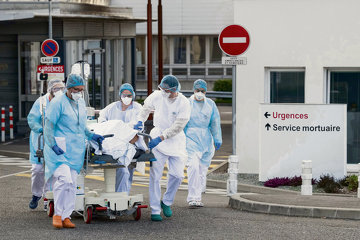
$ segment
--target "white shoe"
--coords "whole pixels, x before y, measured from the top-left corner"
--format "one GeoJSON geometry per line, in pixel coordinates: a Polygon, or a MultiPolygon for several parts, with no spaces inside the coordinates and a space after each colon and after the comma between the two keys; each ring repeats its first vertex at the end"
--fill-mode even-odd
{"type": "Polygon", "coordinates": [[[195,201],[191,201],[187,204],[189,204],[189,208],[196,208],[197,206],[197,202],[195,201]]]}
{"type": "Polygon", "coordinates": [[[196,207],[202,207],[205,205],[200,201],[196,201],[195,205],[196,203],[196,207]]]}
{"type": "Polygon", "coordinates": [[[44,201],[44,211],[47,211],[47,201],[44,201]]]}

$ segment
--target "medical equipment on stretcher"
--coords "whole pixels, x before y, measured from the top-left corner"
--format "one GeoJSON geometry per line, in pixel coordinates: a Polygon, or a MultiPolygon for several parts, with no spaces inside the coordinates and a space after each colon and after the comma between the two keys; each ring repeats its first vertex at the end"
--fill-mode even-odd
{"type": "MultiPolygon", "coordinates": [[[[126,167],[119,164],[117,160],[108,155],[102,153],[102,144],[98,142],[99,149],[101,154],[95,154],[93,149],[88,144],[83,168],[77,178],[77,191],[75,207],[75,212],[82,216],[87,224],[91,223],[93,215],[100,215],[109,217],[110,219],[114,219],[119,216],[130,215],[137,221],[141,218],[141,209],[149,207],[146,205],[142,205],[143,199],[143,194],[137,194],[129,197],[126,192],[115,192],[116,170],[117,168],[126,167]],[[105,191],[101,190],[93,190],[85,192],[84,183],[85,176],[88,171],[88,167],[91,167],[95,169],[104,169],[104,177],[105,191]]],[[[156,161],[156,160],[151,150],[145,151],[138,149],[131,163],[149,161],[151,167],[152,161],[156,161]]],[[[52,192],[47,192],[46,197],[48,200],[48,207],[47,213],[50,218],[54,213],[54,201],[52,192]]],[[[139,133],[137,134],[151,139],[150,135],[143,133],[139,133]]],[[[114,136],[111,134],[102,136],[105,138],[114,136]]]]}

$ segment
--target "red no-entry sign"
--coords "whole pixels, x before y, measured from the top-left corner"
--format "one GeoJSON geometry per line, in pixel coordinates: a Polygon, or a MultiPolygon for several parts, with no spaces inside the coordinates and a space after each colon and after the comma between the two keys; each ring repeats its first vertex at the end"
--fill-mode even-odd
{"type": "Polygon", "coordinates": [[[58,44],[55,40],[51,39],[47,39],[42,43],[41,48],[41,50],[44,55],[50,57],[54,56],[58,53],[59,49],[59,45],[58,44]]]}
{"type": "Polygon", "coordinates": [[[238,25],[229,25],[223,29],[218,38],[218,40],[219,46],[224,53],[231,56],[236,56],[241,54],[245,52],[247,49],[250,43],[250,38],[248,32],[242,26],[238,25]]]}

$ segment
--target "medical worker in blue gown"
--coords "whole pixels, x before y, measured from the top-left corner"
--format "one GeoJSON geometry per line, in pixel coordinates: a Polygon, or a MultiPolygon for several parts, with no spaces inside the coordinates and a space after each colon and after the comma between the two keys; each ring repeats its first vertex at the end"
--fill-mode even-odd
{"type": "Polygon", "coordinates": [[[203,207],[203,203],[201,201],[201,196],[202,192],[205,192],[206,186],[206,175],[215,151],[219,149],[222,144],[222,136],[220,122],[220,116],[217,107],[213,101],[205,96],[207,89],[207,83],[201,79],[195,81],[193,86],[194,94],[189,98],[191,107],[191,114],[190,119],[184,130],[186,137],[186,146],[188,154],[187,166],[188,184],[188,192],[187,201],[190,208],[203,207]]]}
{"type": "Polygon", "coordinates": [[[190,107],[188,99],[184,95],[180,93],[180,84],[177,78],[172,75],[167,75],[163,77],[158,90],[155,91],[146,98],[142,109],[138,116],[138,123],[133,127],[136,129],[141,128],[144,122],[148,117],[150,112],[154,111],[153,123],[154,127],[150,133],[152,139],[149,143],[149,148],[153,149],[153,153],[156,159],[153,164],[150,170],[149,193],[149,197],[151,209],[151,221],[162,221],[161,210],[166,217],[172,217],[171,205],[172,205],[177,191],[183,179],[185,163],[187,158],[186,149],[186,138],[183,130],[190,118],[190,107]],[[164,165],[168,161],[168,179],[167,188],[161,201],[161,191],[160,180],[163,173],[164,165]]]}
{"type": "Polygon", "coordinates": [[[66,84],[67,92],[60,97],[53,100],[47,110],[45,126],[45,149],[44,153],[46,163],[45,166],[45,174],[46,178],[53,176],[54,209],[53,224],[54,228],[74,228],[75,226],[70,220],[70,216],[73,211],[75,206],[76,190],[76,182],[77,176],[81,169],[84,161],[85,147],[85,140],[101,141],[105,138],[89,131],[86,126],[87,115],[86,112],[85,102],[82,96],[85,86],[85,81],[81,76],[73,74],[69,74],[66,84]]]}
{"type": "MultiPolygon", "coordinates": [[[[50,102],[54,97],[58,97],[63,94],[65,87],[64,83],[60,80],[56,79],[53,79],[48,82],[47,92],[45,95],[38,98],[33,105],[27,117],[29,128],[30,126],[31,131],[29,139],[30,153],[29,159],[32,165],[31,173],[32,171],[31,184],[32,198],[29,204],[29,209],[34,209],[38,206],[38,202],[50,188],[50,180],[45,184],[44,159],[36,157],[36,152],[38,149],[38,139],[41,133],[43,133],[43,114],[45,117],[45,111],[50,102]]],[[[44,208],[46,211],[47,204],[46,199],[44,199],[44,208]]],[[[42,138],[41,139],[40,146],[42,149],[43,143],[42,138]]]]}
{"type": "MultiPolygon", "coordinates": [[[[133,87],[128,83],[124,83],[120,88],[119,92],[120,100],[112,103],[107,106],[102,110],[100,112],[98,120],[99,123],[105,122],[111,120],[121,120],[126,123],[135,122],[136,124],[136,118],[138,114],[142,108],[141,104],[133,101],[135,98],[135,93],[133,87]]],[[[134,167],[130,164],[128,168],[117,168],[116,175],[116,183],[115,188],[116,192],[126,192],[129,194],[133,178],[134,167]]]]}

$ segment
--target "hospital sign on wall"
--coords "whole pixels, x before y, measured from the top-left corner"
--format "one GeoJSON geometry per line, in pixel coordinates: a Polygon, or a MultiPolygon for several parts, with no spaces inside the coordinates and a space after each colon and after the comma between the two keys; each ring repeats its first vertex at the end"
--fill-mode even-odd
{"type": "Polygon", "coordinates": [[[314,179],[323,174],[330,174],[338,178],[344,177],[346,169],[346,156],[347,152],[346,147],[346,117],[347,115],[346,104],[260,104],[259,114],[260,152],[259,161],[259,177],[260,181],[265,181],[268,179],[276,177],[291,177],[301,175],[301,166],[302,160],[311,160],[313,167],[312,171],[314,179]]]}
{"type": "Polygon", "coordinates": [[[220,48],[227,56],[222,58],[222,64],[229,65],[246,65],[248,60],[244,57],[238,57],[242,54],[248,49],[250,42],[250,38],[249,34],[245,28],[239,25],[229,25],[223,29],[219,35],[218,39],[218,43],[220,48]]]}

